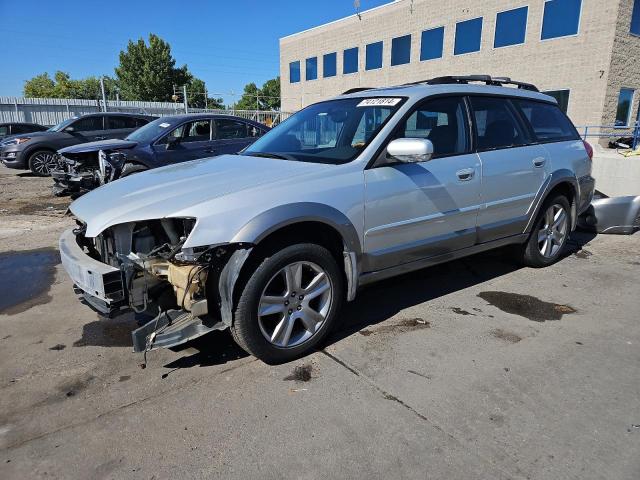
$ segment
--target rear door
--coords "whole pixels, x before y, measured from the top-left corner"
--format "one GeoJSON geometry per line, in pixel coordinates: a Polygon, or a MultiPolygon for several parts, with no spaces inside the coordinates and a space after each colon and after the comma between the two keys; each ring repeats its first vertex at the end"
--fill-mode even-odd
{"type": "Polygon", "coordinates": [[[365,170],[365,270],[378,270],[413,261],[445,254],[474,245],[476,236],[476,221],[480,203],[481,166],[479,158],[471,149],[471,136],[466,104],[462,97],[454,96],[425,100],[405,120],[401,121],[388,141],[397,138],[427,138],[434,144],[434,154],[431,160],[417,163],[402,163],[390,161],[384,152],[384,158],[378,158],[373,168],[365,170]]]}
{"type": "Polygon", "coordinates": [[[215,136],[215,140],[213,144],[214,155],[229,154],[238,152],[255,141],[256,137],[259,133],[258,129],[242,121],[233,119],[215,119],[215,128],[214,132],[215,136]],[[254,129],[256,130],[254,136],[254,129]]]}
{"type": "Polygon", "coordinates": [[[122,115],[106,115],[106,129],[104,133],[105,139],[123,139],[137,128],[136,118],[122,115]]]}
{"type": "Polygon", "coordinates": [[[547,152],[542,146],[535,144],[528,129],[523,123],[520,115],[510,99],[501,97],[481,96],[470,97],[475,134],[475,145],[482,164],[482,207],[478,216],[478,242],[482,243],[518,234],[524,231],[534,200],[550,171],[550,164],[547,152]]]}
{"type": "Polygon", "coordinates": [[[159,140],[154,144],[153,148],[157,159],[161,165],[177,163],[202,158],[210,156],[212,128],[210,119],[203,119],[189,122],[179,126],[159,140]],[[175,143],[171,142],[172,138],[177,138],[179,142],[175,143]]]}

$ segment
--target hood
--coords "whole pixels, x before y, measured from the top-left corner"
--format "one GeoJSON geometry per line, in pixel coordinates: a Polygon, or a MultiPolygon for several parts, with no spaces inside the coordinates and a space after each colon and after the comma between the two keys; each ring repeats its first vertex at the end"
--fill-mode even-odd
{"type": "Polygon", "coordinates": [[[31,138],[35,140],[41,139],[62,138],[68,138],[69,134],[63,132],[47,131],[41,131],[39,132],[34,132],[21,134],[11,135],[2,139],[2,142],[19,138],[31,138]]]}
{"type": "Polygon", "coordinates": [[[103,150],[111,150],[130,149],[136,146],[138,143],[134,141],[115,139],[108,139],[110,140],[105,140],[83,143],[64,148],[58,151],[61,154],[73,154],[88,153],[103,150]]]}
{"type": "Polygon", "coordinates": [[[274,188],[295,188],[294,178],[332,170],[332,165],[311,163],[237,155],[223,155],[218,157],[202,159],[150,170],[109,183],[84,195],[70,205],[72,213],[87,223],[87,236],[94,237],[110,226],[128,222],[169,217],[198,217],[213,209],[212,202],[219,198],[240,192],[244,194],[268,184],[274,188]],[[280,182],[286,184],[279,187],[280,182]]]}

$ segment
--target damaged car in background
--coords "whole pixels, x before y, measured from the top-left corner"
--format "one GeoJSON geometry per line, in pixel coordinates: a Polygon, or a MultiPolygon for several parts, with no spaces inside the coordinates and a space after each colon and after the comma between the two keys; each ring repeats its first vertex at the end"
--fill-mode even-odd
{"type": "Polygon", "coordinates": [[[191,161],[148,171],[107,184],[74,201],[70,207],[78,225],[60,238],[61,260],[82,300],[107,317],[131,310],[155,316],[132,333],[134,350],[140,352],[178,345],[210,331],[229,328],[235,341],[246,351],[268,363],[285,362],[312,351],[330,333],[344,301],[352,301],[362,285],[497,247],[510,246],[524,265],[543,268],[559,260],[566,241],[592,200],[591,151],[553,98],[538,92],[532,85],[503,78],[476,76],[438,78],[416,84],[382,89],[356,89],[334,99],[309,106],[268,132],[240,154],[191,161]]]}
{"type": "Polygon", "coordinates": [[[205,114],[187,114],[164,117],[156,120],[135,131],[122,140],[108,140],[91,142],[73,146],[59,150],[58,166],[51,172],[54,182],[53,191],[55,195],[69,195],[78,196],[101,185],[126,176],[162,166],[218,155],[236,153],[252,143],[270,129],[264,125],[254,121],[232,116],[205,114]]]}

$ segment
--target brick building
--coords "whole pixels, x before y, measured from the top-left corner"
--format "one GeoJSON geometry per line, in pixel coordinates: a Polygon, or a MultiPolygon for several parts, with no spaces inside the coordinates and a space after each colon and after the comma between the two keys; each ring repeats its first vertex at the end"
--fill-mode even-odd
{"type": "Polygon", "coordinates": [[[290,112],[355,87],[375,87],[395,85],[446,75],[486,74],[509,77],[534,84],[555,97],[577,125],[631,125],[638,119],[640,99],[640,0],[397,0],[390,3],[280,39],[280,64],[282,109],[290,112]]]}

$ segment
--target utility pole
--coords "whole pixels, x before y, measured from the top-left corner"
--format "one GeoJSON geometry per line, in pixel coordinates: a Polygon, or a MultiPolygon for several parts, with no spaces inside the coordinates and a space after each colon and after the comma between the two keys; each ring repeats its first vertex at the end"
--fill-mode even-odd
{"type": "Polygon", "coordinates": [[[107,112],[107,103],[105,91],[104,81],[104,77],[101,76],[100,79],[100,83],[102,95],[103,103],[103,111],[106,112],[107,112]]]}
{"type": "Polygon", "coordinates": [[[205,88],[205,93],[204,91],[205,101],[205,110],[208,110],[208,93],[206,87],[205,88]]]}
{"type": "Polygon", "coordinates": [[[187,90],[187,86],[185,85],[183,85],[183,95],[185,112],[186,114],[190,113],[188,111],[187,90]]]}

